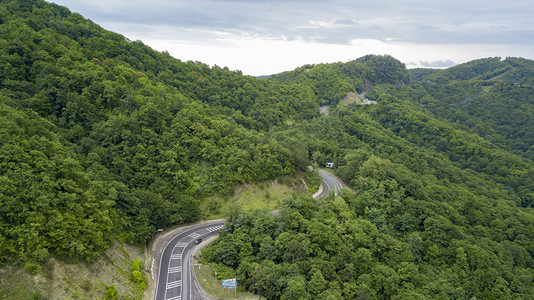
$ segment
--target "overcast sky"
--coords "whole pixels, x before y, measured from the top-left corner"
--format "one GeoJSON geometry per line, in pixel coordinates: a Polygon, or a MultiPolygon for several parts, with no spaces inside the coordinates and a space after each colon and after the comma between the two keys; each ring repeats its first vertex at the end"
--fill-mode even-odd
{"type": "Polygon", "coordinates": [[[248,75],[265,75],[290,70],[305,64],[322,63],[353,60],[367,54],[389,54],[402,61],[409,67],[446,67],[478,58],[498,56],[502,57],[517,56],[534,59],[534,6],[532,1],[522,0],[450,0],[444,1],[422,0],[369,0],[363,1],[333,0],[329,1],[307,0],[151,0],[47,0],[67,7],[107,29],[121,34],[132,40],[140,40],[156,50],[165,51],[183,61],[191,60],[242,71],[248,75]]]}

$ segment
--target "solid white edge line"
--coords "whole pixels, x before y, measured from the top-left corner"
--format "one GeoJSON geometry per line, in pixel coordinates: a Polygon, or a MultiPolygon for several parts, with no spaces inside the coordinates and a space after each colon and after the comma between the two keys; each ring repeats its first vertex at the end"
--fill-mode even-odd
{"type": "MultiPolygon", "coordinates": [[[[187,232],[188,231],[195,230],[195,228],[186,228],[181,232],[176,235],[171,239],[169,240],[163,249],[163,250],[160,257],[158,271],[158,279],[156,282],[156,291],[154,294],[154,299],[157,300],[158,291],[159,285],[159,278],[160,280],[159,274],[161,271],[161,266],[163,255],[166,249],[170,243],[180,235],[187,232]]],[[[168,277],[168,274],[165,276],[168,277]]],[[[166,295],[165,298],[166,300],[166,295]]]]}

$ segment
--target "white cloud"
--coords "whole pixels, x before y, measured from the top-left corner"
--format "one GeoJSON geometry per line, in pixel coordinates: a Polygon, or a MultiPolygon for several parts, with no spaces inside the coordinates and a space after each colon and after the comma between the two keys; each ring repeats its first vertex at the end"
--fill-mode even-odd
{"type": "Polygon", "coordinates": [[[478,58],[492,56],[520,56],[534,59],[534,6],[527,0],[494,1],[480,0],[423,1],[415,0],[391,1],[387,0],[363,1],[334,0],[330,1],[300,0],[259,1],[255,0],[158,0],[154,1],[128,0],[53,0],[91,19],[105,28],[120,33],[133,40],[140,40],[158,50],[166,50],[179,59],[200,61],[241,70],[246,74],[257,75],[276,73],[308,63],[346,61],[368,54],[389,54],[405,62],[419,62],[413,65],[451,61],[459,63],[478,58]]]}

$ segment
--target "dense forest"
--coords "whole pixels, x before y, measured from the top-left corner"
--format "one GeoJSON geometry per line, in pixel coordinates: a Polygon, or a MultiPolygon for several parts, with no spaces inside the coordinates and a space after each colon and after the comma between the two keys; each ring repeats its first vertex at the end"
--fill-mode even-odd
{"type": "Polygon", "coordinates": [[[354,189],[319,201],[306,197],[287,198],[281,210],[281,221],[265,212],[248,213],[236,210],[230,212],[225,232],[205,253],[205,258],[214,263],[222,276],[236,277],[243,287],[271,299],[472,299],[530,299],[534,294],[534,217],[533,213],[534,167],[532,162],[497,147],[474,133],[461,130],[455,125],[423,112],[420,106],[396,97],[394,91],[404,91],[404,86],[387,86],[368,92],[377,94],[384,89],[393,93],[376,95],[377,105],[339,107],[330,114],[293,128],[280,130],[277,135],[302,135],[308,139],[307,151],[317,162],[334,161],[337,166],[336,173],[354,189]]]}
{"type": "Polygon", "coordinates": [[[282,73],[271,76],[271,78],[281,82],[290,83],[299,83],[310,87],[316,96],[317,100],[320,104],[337,104],[349,92],[355,92],[359,94],[372,88],[374,84],[402,84],[410,82],[410,75],[403,64],[391,56],[384,56],[368,55],[347,63],[339,63],[312,65],[306,65],[295,70],[282,73]]]}
{"type": "Polygon", "coordinates": [[[204,258],[217,266],[221,276],[237,276],[239,287],[272,299],[532,299],[534,295],[534,135],[533,61],[519,58],[487,58],[443,70],[409,70],[392,56],[369,55],[347,63],[309,65],[260,80],[225,68],[191,61],[183,62],[105,29],[66,8],[39,0],[0,2],[0,265],[17,265],[35,274],[51,256],[69,262],[92,262],[106,250],[114,239],[143,245],[158,228],[197,221],[205,214],[200,205],[215,193],[230,195],[238,183],[266,181],[334,161],[336,173],[352,188],[318,201],[307,195],[283,199],[280,218],[263,211],[243,211],[238,205],[230,209],[224,234],[204,251],[204,258]],[[377,105],[336,105],[350,92],[364,93],[377,105]],[[329,116],[319,114],[319,105],[332,104],[329,116]]]}
{"type": "MultiPolygon", "coordinates": [[[[307,196],[285,199],[279,220],[264,211],[246,212],[236,209],[229,212],[226,231],[205,253],[205,258],[215,264],[222,278],[236,277],[243,288],[273,299],[531,299],[534,295],[534,214],[534,165],[529,156],[533,143],[528,140],[534,117],[529,83],[534,61],[511,58],[502,61],[498,58],[471,62],[448,70],[412,71],[415,83],[391,82],[369,86],[365,97],[378,101],[377,105],[339,105],[327,116],[322,116],[290,128],[276,128],[272,130],[278,140],[292,136],[305,141],[301,146],[308,159],[320,165],[327,161],[335,162],[337,174],[354,189],[319,201],[307,196]],[[518,63],[512,73],[496,72],[494,64],[518,63]],[[476,104],[464,107],[456,104],[468,94],[476,96],[476,104]],[[483,130],[499,132],[499,141],[485,135],[483,130]]],[[[314,87],[330,87],[319,79],[303,83],[314,87]]],[[[334,74],[340,64],[322,65],[334,74]]],[[[287,72],[280,80],[287,81],[287,72]]],[[[315,95],[327,94],[319,90],[315,95]]]]}
{"type": "MultiPolygon", "coordinates": [[[[503,60],[496,58],[488,58],[474,61],[419,78],[414,88],[404,90],[399,97],[410,99],[415,103],[420,102],[427,109],[435,115],[445,120],[461,125],[463,130],[474,132],[494,144],[518,155],[534,161],[534,126],[532,120],[534,116],[534,66],[532,61],[520,58],[507,58],[503,60]]],[[[413,70],[413,77],[417,77],[417,70],[413,70]]]]}
{"type": "Polygon", "coordinates": [[[157,228],[198,220],[202,213],[198,206],[202,198],[215,192],[230,193],[236,183],[266,180],[294,172],[303,166],[295,161],[292,153],[264,131],[272,126],[318,116],[318,106],[311,90],[305,87],[260,81],[216,66],[212,68],[197,62],[182,62],[152,50],[140,42],[132,42],[117,34],[107,31],[63,7],[41,1],[3,1],[0,5],[0,87],[1,91],[0,200],[0,262],[22,262],[32,271],[51,254],[64,259],[91,261],[107,248],[111,239],[118,238],[137,243],[145,242],[157,228]]]}

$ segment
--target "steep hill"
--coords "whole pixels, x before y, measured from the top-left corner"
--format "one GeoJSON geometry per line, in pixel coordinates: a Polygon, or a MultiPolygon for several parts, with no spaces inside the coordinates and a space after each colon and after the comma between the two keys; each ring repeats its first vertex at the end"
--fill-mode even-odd
{"type": "Polygon", "coordinates": [[[146,242],[157,228],[198,220],[202,215],[200,203],[204,197],[216,193],[231,194],[235,184],[276,178],[306,167],[306,162],[297,161],[290,151],[264,132],[271,127],[314,117],[320,113],[313,92],[307,87],[260,80],[216,66],[212,68],[198,62],[183,62],[106,30],[63,7],[37,0],[27,1],[6,0],[0,3],[0,132],[0,242],[0,263],[21,263],[34,272],[51,255],[71,261],[92,261],[108,247],[111,239],[118,238],[137,243],[146,242]]]}
{"type": "Polygon", "coordinates": [[[488,58],[467,63],[443,70],[437,70],[428,76],[419,78],[420,84],[406,89],[402,97],[420,105],[440,118],[460,125],[462,129],[472,131],[501,147],[528,159],[534,160],[534,122],[534,92],[533,88],[534,68],[534,61],[520,58],[508,58],[504,60],[497,58],[488,58]]]}
{"type": "Polygon", "coordinates": [[[290,83],[297,82],[311,87],[319,101],[320,104],[336,104],[350,92],[354,92],[361,93],[370,89],[377,84],[402,84],[409,83],[410,79],[409,74],[405,67],[401,62],[390,56],[386,56],[368,55],[347,63],[341,63],[310,65],[306,65],[297,69],[272,76],[271,79],[278,81],[290,83]]]}
{"type": "MultiPolygon", "coordinates": [[[[320,165],[326,162],[334,162],[336,173],[351,186],[355,193],[346,191],[317,202],[310,197],[295,197],[285,200],[281,212],[281,219],[276,219],[266,212],[232,212],[225,233],[204,252],[206,259],[215,266],[224,278],[236,278],[240,286],[272,299],[505,299],[530,299],[534,292],[534,163],[494,144],[470,129],[432,113],[428,103],[441,101],[428,94],[425,84],[400,85],[376,84],[365,95],[377,101],[377,105],[353,105],[332,107],[329,114],[297,125],[293,128],[279,128],[275,135],[278,140],[301,140],[300,153],[320,165]]],[[[474,74],[466,77],[448,97],[461,96],[478,75],[474,74]]],[[[448,86],[434,82],[435,89],[448,86]]],[[[317,82],[307,82],[316,86],[321,84],[319,77],[317,82]]],[[[511,111],[510,107],[502,106],[503,111],[511,111]]]]}
{"type": "Polygon", "coordinates": [[[429,81],[444,84],[453,81],[480,80],[493,81],[508,81],[513,83],[526,84],[533,84],[534,68],[531,60],[520,58],[507,57],[506,59],[496,58],[485,58],[472,61],[449,68],[441,70],[431,70],[419,69],[409,70],[410,74],[415,82],[429,81]]]}
{"type": "Polygon", "coordinates": [[[370,299],[492,299],[531,299],[534,294],[534,163],[532,159],[532,61],[521,59],[484,59],[440,71],[413,71],[413,82],[403,64],[391,57],[371,55],[346,63],[309,65],[265,79],[244,76],[239,72],[195,62],[184,62],[108,31],[63,7],[37,0],[0,2],[0,265],[22,267],[26,272],[42,274],[51,256],[68,263],[103,261],[113,239],[143,245],[158,228],[195,221],[205,215],[201,204],[215,194],[230,197],[236,184],[276,178],[334,161],[335,170],[356,192],[344,192],[316,202],[309,196],[292,196],[283,200],[279,220],[265,211],[245,212],[234,206],[226,232],[204,255],[219,267],[220,275],[236,277],[240,286],[270,298],[370,299]],[[334,105],[349,92],[362,92],[377,105],[334,105]],[[319,115],[319,104],[333,104],[329,116],[319,115]]]}

